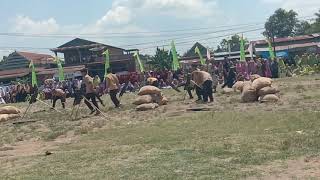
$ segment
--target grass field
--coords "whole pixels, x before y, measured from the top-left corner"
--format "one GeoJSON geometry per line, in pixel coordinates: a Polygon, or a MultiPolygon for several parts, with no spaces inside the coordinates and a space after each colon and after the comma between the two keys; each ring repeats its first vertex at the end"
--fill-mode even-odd
{"type": "MultiPolygon", "coordinates": [[[[84,105],[81,109],[81,119],[72,121],[69,116],[71,108],[62,114],[58,114],[42,104],[37,103],[28,115],[27,120],[34,120],[38,122],[15,125],[10,122],[0,124],[0,179],[108,179],[310,179],[320,179],[320,75],[279,79],[275,83],[281,89],[281,102],[274,104],[264,104],[256,103],[246,104],[240,103],[240,94],[226,95],[219,92],[215,95],[215,103],[211,105],[201,105],[189,100],[183,100],[185,95],[169,90],[163,91],[170,101],[168,105],[149,112],[136,112],[131,102],[135,98],[135,94],[127,94],[122,99],[123,109],[117,110],[112,108],[109,97],[104,97],[108,104],[103,110],[108,117],[85,117],[89,112],[84,105]],[[200,106],[212,108],[209,112],[186,112],[187,108],[200,106]],[[53,154],[46,157],[45,151],[49,151],[53,154]]],[[[17,104],[22,110],[26,108],[27,104],[17,104]]]]}

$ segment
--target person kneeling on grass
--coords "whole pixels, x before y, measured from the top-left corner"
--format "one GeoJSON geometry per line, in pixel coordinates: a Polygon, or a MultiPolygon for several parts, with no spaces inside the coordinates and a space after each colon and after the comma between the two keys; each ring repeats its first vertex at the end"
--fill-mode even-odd
{"type": "Polygon", "coordinates": [[[192,72],[192,81],[191,81],[196,87],[196,91],[197,95],[201,97],[201,94],[203,97],[203,101],[207,103],[209,98],[211,103],[212,102],[214,101],[213,96],[213,92],[212,88],[213,82],[211,75],[207,72],[198,70],[196,70],[192,72]]]}
{"type": "Polygon", "coordinates": [[[63,109],[65,109],[66,95],[66,93],[61,89],[54,89],[52,92],[52,96],[53,104],[52,108],[54,109],[56,104],[56,101],[60,99],[61,101],[61,102],[63,109]]]}
{"type": "Polygon", "coordinates": [[[107,75],[105,79],[106,86],[106,92],[109,92],[111,99],[114,104],[116,108],[120,108],[120,102],[117,97],[117,93],[119,92],[120,86],[119,80],[116,74],[111,73],[111,70],[109,69],[107,69],[107,75]]]}

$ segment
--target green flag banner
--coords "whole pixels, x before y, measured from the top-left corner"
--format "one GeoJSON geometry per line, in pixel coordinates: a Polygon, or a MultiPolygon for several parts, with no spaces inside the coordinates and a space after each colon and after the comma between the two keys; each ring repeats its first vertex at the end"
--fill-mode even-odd
{"type": "Polygon", "coordinates": [[[59,81],[60,82],[64,81],[65,79],[64,74],[64,70],[61,63],[61,60],[56,56],[55,60],[57,64],[58,69],[59,81]]]}
{"type": "Polygon", "coordinates": [[[199,46],[196,46],[195,50],[195,54],[196,52],[199,56],[201,65],[205,65],[206,64],[204,59],[198,47],[199,46]]]}
{"type": "Polygon", "coordinates": [[[110,61],[109,50],[107,49],[104,53],[103,51],[103,55],[105,56],[105,78],[107,74],[107,71],[110,67],[110,61]]]}
{"type": "Polygon", "coordinates": [[[272,45],[269,39],[268,41],[267,39],[269,52],[270,58],[272,60],[276,59],[275,58],[275,56],[272,45]]]}
{"type": "Polygon", "coordinates": [[[180,67],[177,54],[174,42],[173,40],[171,43],[171,51],[173,58],[172,69],[173,71],[177,71],[180,67]]]}
{"type": "Polygon", "coordinates": [[[138,53],[136,51],[134,54],[134,57],[139,66],[140,72],[145,72],[144,67],[140,59],[140,57],[138,53]]]}
{"type": "Polygon", "coordinates": [[[32,71],[32,84],[33,88],[35,86],[37,86],[37,80],[35,68],[33,62],[31,61],[29,65],[29,69],[30,67],[32,71]]]}
{"type": "Polygon", "coordinates": [[[245,46],[243,36],[243,34],[240,41],[240,61],[246,61],[245,52],[245,46]]]}

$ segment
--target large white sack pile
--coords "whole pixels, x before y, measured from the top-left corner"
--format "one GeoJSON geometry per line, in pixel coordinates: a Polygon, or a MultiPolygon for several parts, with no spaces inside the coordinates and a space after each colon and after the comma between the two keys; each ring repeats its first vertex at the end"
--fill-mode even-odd
{"type": "Polygon", "coordinates": [[[139,111],[145,111],[155,109],[162,105],[166,105],[168,103],[168,99],[167,98],[163,96],[160,89],[154,86],[143,86],[138,93],[138,96],[133,103],[135,105],[137,105],[136,110],[139,111]]]}
{"type": "Polygon", "coordinates": [[[0,122],[4,122],[14,119],[21,117],[20,116],[19,114],[22,112],[17,108],[12,106],[3,106],[5,107],[0,107],[0,122]]]}

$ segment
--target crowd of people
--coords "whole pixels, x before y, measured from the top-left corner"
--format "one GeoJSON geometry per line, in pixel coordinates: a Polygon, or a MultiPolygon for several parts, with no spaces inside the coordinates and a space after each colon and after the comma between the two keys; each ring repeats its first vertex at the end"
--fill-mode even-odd
{"type": "MultiPolygon", "coordinates": [[[[53,107],[55,107],[57,94],[63,94],[64,98],[76,97],[81,88],[82,84],[86,84],[86,89],[90,94],[85,98],[92,101],[97,108],[96,98],[104,107],[104,104],[100,97],[108,92],[116,107],[120,106],[116,96],[118,92],[120,97],[127,92],[135,92],[141,87],[148,84],[156,86],[163,89],[168,88],[175,88],[183,86],[188,93],[190,98],[193,98],[191,90],[195,89],[199,100],[207,101],[208,97],[213,101],[211,95],[211,91],[203,91],[203,86],[208,87],[215,92],[217,88],[220,84],[222,88],[227,87],[231,88],[236,81],[241,80],[249,80],[251,74],[257,74],[263,77],[278,78],[281,67],[285,63],[289,66],[296,66],[309,63],[318,64],[320,63],[319,55],[300,56],[296,56],[293,62],[279,59],[274,60],[266,59],[253,59],[245,61],[232,61],[225,57],[224,61],[209,63],[205,66],[201,65],[193,65],[177,71],[164,70],[160,71],[150,71],[138,74],[134,74],[125,81],[120,84],[119,79],[115,79],[116,75],[110,75],[106,78],[102,80],[97,75],[92,78],[86,73],[82,77],[59,82],[52,79],[45,80],[38,88],[39,93],[42,99],[53,99],[53,107]],[[195,76],[202,76],[201,80],[195,76]],[[108,85],[112,88],[108,90],[108,85]],[[87,87],[91,87],[90,91],[87,87]],[[201,98],[202,94],[205,97],[201,98]]],[[[16,103],[28,101],[30,94],[31,84],[26,84],[19,83],[6,86],[0,86],[0,103],[16,103]]],[[[95,109],[87,103],[86,103],[90,109],[95,109]]],[[[66,100],[59,98],[64,102],[66,100]]],[[[112,74],[110,71],[108,74],[112,74]]]]}

